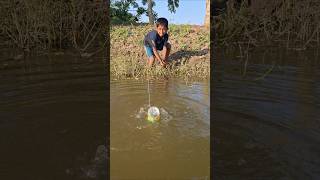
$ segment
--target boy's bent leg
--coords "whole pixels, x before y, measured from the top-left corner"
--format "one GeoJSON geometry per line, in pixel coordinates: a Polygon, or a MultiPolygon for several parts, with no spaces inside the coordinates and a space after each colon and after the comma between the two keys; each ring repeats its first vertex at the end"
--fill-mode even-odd
{"type": "Polygon", "coordinates": [[[147,66],[151,67],[154,61],[154,57],[152,48],[148,46],[145,46],[145,50],[147,55],[147,66]]]}
{"type": "Polygon", "coordinates": [[[154,57],[152,56],[150,57],[148,57],[147,62],[147,66],[150,67],[151,67],[154,61],[154,57]]]}

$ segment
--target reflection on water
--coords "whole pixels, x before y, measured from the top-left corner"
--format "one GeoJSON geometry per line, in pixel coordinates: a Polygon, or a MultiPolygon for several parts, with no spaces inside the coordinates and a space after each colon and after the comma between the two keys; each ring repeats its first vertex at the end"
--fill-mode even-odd
{"type": "Polygon", "coordinates": [[[271,48],[251,52],[249,57],[246,75],[242,77],[245,61],[238,60],[233,53],[221,51],[217,54],[217,66],[214,74],[216,83],[214,88],[213,135],[215,139],[214,176],[218,179],[320,179],[320,116],[317,112],[320,108],[320,74],[319,55],[317,50],[302,52],[285,51],[271,48]],[[272,68],[271,73],[259,80],[254,79],[261,77],[272,68]]]}
{"type": "Polygon", "coordinates": [[[164,117],[160,122],[152,123],[148,123],[143,115],[148,107],[147,81],[126,80],[124,81],[112,81],[110,86],[111,92],[110,94],[111,100],[110,104],[111,108],[110,131],[111,144],[110,151],[111,179],[143,179],[141,178],[152,179],[157,178],[159,179],[200,178],[204,179],[209,177],[210,156],[209,154],[210,150],[209,143],[210,133],[209,129],[210,125],[209,120],[209,84],[197,82],[188,84],[178,80],[156,80],[150,81],[151,100],[151,104],[160,108],[164,117]]]}
{"type": "Polygon", "coordinates": [[[108,98],[107,93],[106,75],[102,58],[89,59],[80,59],[76,56],[52,56],[30,57],[26,59],[17,60],[2,58],[0,62],[0,148],[0,179],[79,179],[106,178],[106,159],[103,155],[102,147],[106,143],[107,119],[106,111],[108,98]]]}

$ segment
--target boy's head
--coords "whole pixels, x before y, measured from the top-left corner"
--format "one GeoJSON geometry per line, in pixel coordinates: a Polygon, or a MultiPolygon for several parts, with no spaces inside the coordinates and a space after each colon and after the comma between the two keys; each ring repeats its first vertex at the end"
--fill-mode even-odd
{"type": "Polygon", "coordinates": [[[165,18],[159,18],[158,20],[157,18],[156,25],[156,29],[159,36],[161,37],[167,32],[168,28],[168,20],[165,18]]]}

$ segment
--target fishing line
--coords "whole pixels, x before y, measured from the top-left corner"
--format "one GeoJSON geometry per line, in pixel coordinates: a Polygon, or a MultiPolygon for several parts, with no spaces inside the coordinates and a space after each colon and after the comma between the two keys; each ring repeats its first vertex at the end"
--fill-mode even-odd
{"type": "Polygon", "coordinates": [[[159,120],[160,118],[160,111],[157,107],[153,106],[151,108],[151,100],[150,95],[151,97],[150,88],[150,79],[148,76],[148,95],[149,105],[147,113],[147,120],[151,122],[154,122],[159,120]]]}
{"type": "Polygon", "coordinates": [[[148,95],[149,103],[149,107],[151,107],[150,100],[150,92],[149,81],[149,77],[148,80],[148,95]]]}

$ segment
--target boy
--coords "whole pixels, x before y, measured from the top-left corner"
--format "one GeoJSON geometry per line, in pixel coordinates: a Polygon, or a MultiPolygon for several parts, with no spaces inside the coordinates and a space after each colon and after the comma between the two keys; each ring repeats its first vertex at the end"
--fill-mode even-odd
{"type": "Polygon", "coordinates": [[[171,49],[171,45],[168,41],[169,35],[167,34],[168,28],[168,20],[165,18],[158,18],[156,22],[156,29],[151,31],[145,36],[144,41],[144,46],[148,57],[147,64],[150,68],[151,67],[155,59],[159,62],[161,66],[165,67],[167,63],[169,54],[171,49]],[[160,56],[158,52],[159,51],[160,51],[163,50],[164,57],[162,59],[160,56]]]}

